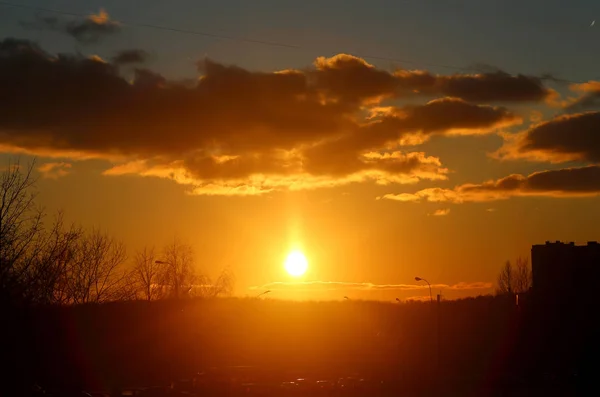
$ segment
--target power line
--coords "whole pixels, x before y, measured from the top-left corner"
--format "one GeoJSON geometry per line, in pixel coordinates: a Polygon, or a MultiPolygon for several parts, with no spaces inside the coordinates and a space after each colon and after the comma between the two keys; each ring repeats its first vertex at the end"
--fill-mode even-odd
{"type": "MultiPolygon", "coordinates": [[[[205,37],[255,44],[284,48],[303,50],[310,50],[309,48],[287,43],[252,39],[192,30],[158,25],[130,22],[119,20],[119,23],[126,26],[137,27],[160,30],[205,37]]],[[[462,67],[460,66],[421,62],[404,59],[367,54],[353,53],[353,55],[366,59],[378,60],[390,62],[394,62],[419,66],[437,67],[454,70],[465,71],[473,71],[483,73],[487,72],[481,68],[475,67],[462,67]]],[[[17,4],[0,0],[0,6],[32,10],[74,17],[79,17],[86,18],[90,15],[53,9],[31,5],[17,4]]],[[[557,83],[565,83],[575,84],[583,82],[556,78],[548,75],[543,75],[540,79],[553,81],[557,83]]]]}
{"type": "MultiPolygon", "coordinates": [[[[277,42],[249,39],[237,37],[198,31],[151,24],[147,24],[121,21],[120,19],[119,23],[126,26],[138,27],[154,29],[207,37],[230,40],[258,44],[290,48],[301,49],[301,47],[295,45],[277,42]]],[[[75,17],[80,17],[85,18],[90,16],[88,14],[84,14],[59,10],[36,6],[11,3],[10,2],[0,1],[0,5],[15,8],[25,9],[75,17]]]]}

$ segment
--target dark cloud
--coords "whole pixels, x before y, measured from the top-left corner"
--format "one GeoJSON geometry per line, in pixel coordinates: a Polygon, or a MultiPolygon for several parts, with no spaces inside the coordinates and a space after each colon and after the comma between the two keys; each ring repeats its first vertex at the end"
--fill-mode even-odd
{"type": "Polygon", "coordinates": [[[148,69],[140,68],[136,68],[134,72],[133,86],[141,88],[156,89],[166,87],[168,83],[165,77],[148,69]]]}
{"type": "Polygon", "coordinates": [[[466,184],[458,186],[453,189],[432,188],[419,191],[413,194],[406,193],[397,195],[391,194],[386,195],[380,198],[408,202],[417,202],[421,201],[436,202],[451,202],[455,203],[472,202],[481,202],[499,200],[517,196],[574,197],[587,197],[600,195],[600,166],[593,165],[584,167],[544,171],[533,173],[527,176],[515,174],[494,181],[490,181],[480,184],[466,184]]]}
{"type": "Polygon", "coordinates": [[[315,62],[316,69],[309,74],[314,80],[315,84],[322,88],[326,95],[337,100],[344,100],[354,102],[359,102],[372,100],[379,101],[384,98],[396,96],[398,87],[398,81],[391,73],[376,68],[360,58],[344,54],[341,54],[331,58],[319,57],[315,62]]]}
{"type": "Polygon", "coordinates": [[[373,150],[386,146],[420,143],[426,141],[432,134],[483,134],[504,126],[515,124],[521,122],[520,118],[504,108],[485,105],[474,105],[455,98],[445,98],[431,101],[424,105],[416,106],[408,106],[401,109],[387,109],[378,120],[364,124],[350,133],[307,150],[305,162],[307,169],[324,171],[331,173],[343,173],[355,166],[362,151],[373,150]],[[331,153],[327,157],[324,153],[331,153]]]}
{"type": "Polygon", "coordinates": [[[600,112],[586,112],[570,115],[561,115],[551,120],[534,125],[528,130],[520,134],[507,136],[507,142],[495,155],[500,158],[513,159],[528,159],[553,162],[582,161],[596,163],[600,162],[600,112]]]}
{"type": "Polygon", "coordinates": [[[444,76],[438,77],[436,89],[441,93],[448,96],[460,97],[468,101],[479,102],[492,102],[496,101],[509,102],[538,102],[549,99],[556,96],[555,92],[544,87],[541,79],[536,77],[521,75],[514,76],[502,71],[471,75],[462,75],[444,76]]]}
{"type": "Polygon", "coordinates": [[[146,61],[148,57],[148,53],[143,50],[139,49],[131,49],[127,50],[124,50],[117,53],[112,59],[112,63],[117,65],[121,65],[137,63],[142,63],[146,61]]]}
{"type": "Polygon", "coordinates": [[[433,96],[447,96],[460,98],[472,102],[538,102],[555,98],[557,94],[551,89],[544,87],[542,79],[536,77],[521,75],[514,76],[498,70],[492,72],[475,74],[434,75],[426,71],[399,70],[392,73],[376,68],[360,58],[345,54],[340,54],[331,58],[319,57],[315,63],[316,69],[309,74],[327,93],[331,97],[341,101],[360,102],[379,101],[386,98],[411,96],[419,94],[433,96]]]}
{"type": "Polygon", "coordinates": [[[289,70],[271,73],[255,72],[206,60],[198,64],[201,75],[196,81],[174,82],[148,69],[136,69],[133,81],[126,81],[119,73],[118,65],[104,61],[99,58],[48,54],[31,42],[7,38],[0,44],[0,150],[25,152],[45,156],[80,158],[104,158],[117,164],[105,174],[120,175],[129,173],[170,178],[188,185],[200,194],[256,194],[279,189],[300,189],[331,186],[354,182],[371,181],[379,183],[413,183],[423,179],[445,179],[447,171],[438,159],[421,152],[400,151],[398,145],[422,141],[432,134],[481,134],[521,120],[505,108],[471,104],[456,98],[437,99],[424,105],[395,108],[376,108],[387,77],[354,82],[358,89],[337,84],[336,70],[347,67],[373,72],[358,60],[339,57],[317,60],[318,67],[310,71],[289,70]],[[326,79],[315,78],[314,74],[325,73],[326,79]],[[366,108],[374,117],[365,118],[366,108]],[[365,109],[365,102],[372,101],[365,109]]]}
{"type": "Polygon", "coordinates": [[[52,16],[48,17],[37,16],[33,22],[20,22],[23,27],[33,29],[46,29],[63,32],[73,37],[79,42],[83,44],[92,44],[97,42],[106,36],[118,33],[121,29],[121,25],[111,19],[106,11],[100,10],[98,14],[92,14],[83,20],[67,21],[52,16]]]}

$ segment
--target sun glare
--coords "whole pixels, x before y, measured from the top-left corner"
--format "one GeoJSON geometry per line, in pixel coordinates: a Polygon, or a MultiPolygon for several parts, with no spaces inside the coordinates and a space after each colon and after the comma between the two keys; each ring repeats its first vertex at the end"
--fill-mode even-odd
{"type": "Polygon", "coordinates": [[[296,277],[302,276],[307,270],[308,266],[308,262],[306,258],[302,252],[298,251],[292,251],[287,257],[285,261],[285,268],[289,275],[296,277]]]}

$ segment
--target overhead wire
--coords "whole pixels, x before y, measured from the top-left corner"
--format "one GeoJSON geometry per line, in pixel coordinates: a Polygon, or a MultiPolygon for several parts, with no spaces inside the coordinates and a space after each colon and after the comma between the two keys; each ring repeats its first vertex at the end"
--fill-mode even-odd
{"type": "MultiPolygon", "coordinates": [[[[311,51],[315,49],[288,43],[262,40],[241,37],[167,26],[118,20],[119,24],[126,26],[153,29],[172,32],[225,40],[235,41],[245,43],[300,50],[311,51]]],[[[490,72],[478,67],[469,67],[452,65],[435,63],[421,62],[407,59],[375,55],[355,53],[353,51],[352,55],[365,59],[377,60],[419,66],[435,67],[463,71],[472,71],[481,73],[490,72]]],[[[73,17],[88,18],[89,14],[78,13],[25,4],[18,4],[0,0],[0,6],[44,12],[73,17]]],[[[540,79],[552,81],[558,83],[579,84],[584,82],[559,78],[546,74],[539,77],[540,79]]]]}

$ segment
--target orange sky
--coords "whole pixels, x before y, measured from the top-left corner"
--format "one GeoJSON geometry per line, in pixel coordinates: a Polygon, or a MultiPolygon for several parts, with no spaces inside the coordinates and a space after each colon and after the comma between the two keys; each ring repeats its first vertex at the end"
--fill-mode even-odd
{"type": "MultiPolygon", "coordinates": [[[[194,247],[199,270],[212,274],[227,266],[236,274],[236,294],[253,296],[269,288],[272,298],[319,299],[393,299],[428,296],[428,290],[413,277],[426,277],[447,299],[490,292],[503,261],[529,255],[530,245],[550,240],[586,241],[600,238],[597,227],[600,186],[600,114],[597,110],[600,82],[566,84],[536,76],[501,71],[445,73],[430,70],[390,67],[342,52],[293,63],[283,68],[256,70],[210,58],[199,58],[193,78],[165,76],[150,69],[148,52],[133,47],[98,55],[90,49],[82,55],[58,55],[26,39],[4,38],[0,43],[0,148],[4,160],[20,154],[23,162],[37,156],[40,200],[50,211],[65,208],[67,219],[104,229],[127,243],[131,254],[146,245],[162,246],[176,235],[194,247]],[[297,280],[284,273],[283,261],[291,249],[301,249],[309,260],[309,271],[297,280]]],[[[94,35],[119,35],[123,26],[106,14],[98,14],[77,25],[41,19],[37,28],[60,30],[87,45],[99,38],[94,35]]]]}

